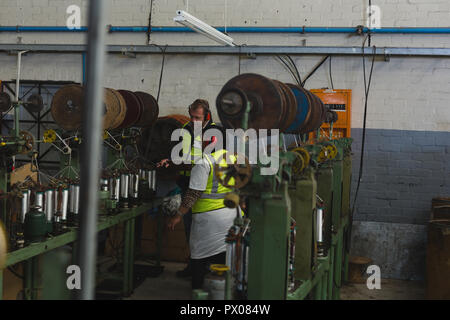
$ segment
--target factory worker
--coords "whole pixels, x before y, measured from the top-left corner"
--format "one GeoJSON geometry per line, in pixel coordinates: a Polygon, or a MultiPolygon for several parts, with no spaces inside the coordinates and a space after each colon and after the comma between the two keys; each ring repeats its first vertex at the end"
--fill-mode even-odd
{"type": "MultiPolygon", "coordinates": [[[[191,163],[190,165],[182,165],[183,169],[179,171],[179,176],[177,180],[177,184],[181,189],[183,194],[188,190],[191,169],[195,158],[201,157],[204,146],[202,137],[204,132],[209,129],[221,128],[213,122],[208,101],[203,99],[196,99],[188,108],[189,115],[191,120],[182,126],[182,145],[183,157],[191,163]],[[194,131],[195,124],[201,124],[201,135],[195,136],[194,131]]],[[[188,211],[183,218],[186,240],[189,243],[192,218],[191,211],[188,211]]],[[[179,277],[187,277],[191,276],[191,264],[190,260],[186,268],[177,272],[176,275],[179,277]]],[[[169,159],[162,159],[157,165],[157,167],[164,167],[166,168],[173,165],[169,159]]]]}
{"type": "MultiPolygon", "coordinates": [[[[168,223],[169,229],[174,230],[175,225],[180,222],[184,215],[192,209],[192,222],[190,240],[190,247],[192,270],[192,289],[202,289],[204,278],[208,270],[210,264],[225,264],[226,252],[226,246],[225,239],[228,231],[236,217],[236,209],[226,208],[223,201],[226,194],[233,190],[226,187],[219,183],[216,177],[214,166],[217,162],[220,166],[226,166],[226,150],[221,149],[209,154],[203,152],[203,158],[194,165],[191,171],[190,178],[189,187],[182,199],[181,205],[176,215],[171,218],[168,223]]],[[[230,186],[234,184],[233,177],[229,182],[230,186]]],[[[235,161],[234,156],[231,156],[232,160],[235,161]]]]}

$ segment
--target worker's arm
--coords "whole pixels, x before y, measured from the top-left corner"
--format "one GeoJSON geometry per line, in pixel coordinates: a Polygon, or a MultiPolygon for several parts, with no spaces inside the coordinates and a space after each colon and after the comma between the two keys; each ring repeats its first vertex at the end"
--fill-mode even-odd
{"type": "Polygon", "coordinates": [[[191,173],[189,187],[184,195],[179,209],[178,210],[176,215],[170,219],[168,225],[169,229],[174,230],[175,225],[181,221],[183,215],[187,213],[191,209],[195,203],[201,196],[206,189],[210,169],[209,164],[206,160],[202,160],[197,164],[193,166],[191,173]]]}
{"type": "Polygon", "coordinates": [[[203,192],[198,190],[188,189],[184,195],[180,206],[178,210],[176,215],[170,218],[168,225],[169,229],[174,230],[175,225],[179,223],[184,215],[192,208],[195,203],[201,196],[203,192]]]}

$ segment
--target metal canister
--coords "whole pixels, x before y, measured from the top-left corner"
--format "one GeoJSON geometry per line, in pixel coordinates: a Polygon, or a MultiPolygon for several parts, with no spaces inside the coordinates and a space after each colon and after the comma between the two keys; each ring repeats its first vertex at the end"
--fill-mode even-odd
{"type": "Polygon", "coordinates": [[[40,191],[37,191],[35,195],[35,206],[40,208],[35,208],[39,211],[44,211],[44,193],[40,191]]]}
{"type": "Polygon", "coordinates": [[[154,170],[148,170],[148,179],[149,187],[150,191],[156,191],[156,171],[154,170]]]}
{"type": "Polygon", "coordinates": [[[139,177],[141,181],[147,181],[148,179],[148,170],[140,169],[139,170],[139,177]]]}
{"type": "Polygon", "coordinates": [[[45,191],[45,195],[44,210],[47,222],[52,222],[54,215],[54,192],[56,192],[52,189],[49,189],[45,191]]]}
{"type": "Polygon", "coordinates": [[[57,188],[54,193],[54,202],[53,213],[55,221],[56,222],[60,222],[61,219],[59,215],[55,214],[58,212],[58,205],[59,193],[58,188],[57,188]]]}
{"type": "Polygon", "coordinates": [[[24,223],[25,221],[25,217],[29,210],[29,190],[25,190],[23,191],[22,192],[22,196],[23,196],[21,200],[21,212],[20,219],[21,223],[24,223]]]}
{"type": "Polygon", "coordinates": [[[100,185],[101,191],[109,191],[109,183],[108,179],[104,178],[103,177],[100,181],[100,185]]]}
{"type": "Polygon", "coordinates": [[[316,238],[318,250],[318,254],[319,256],[323,256],[325,255],[324,248],[324,236],[323,232],[324,218],[324,213],[323,208],[319,207],[318,207],[316,211],[316,238]]]}
{"type": "Polygon", "coordinates": [[[226,243],[226,264],[232,272],[232,273],[234,277],[234,267],[233,269],[234,264],[235,256],[234,258],[235,250],[235,246],[234,242],[228,242],[230,243],[226,243]]]}
{"type": "Polygon", "coordinates": [[[112,200],[116,200],[117,203],[119,200],[120,182],[120,178],[118,177],[112,177],[109,179],[109,183],[110,199],[112,200]]]}
{"type": "Polygon", "coordinates": [[[77,184],[74,184],[70,185],[69,193],[70,201],[70,207],[69,209],[70,213],[77,214],[79,213],[79,192],[80,186],[77,184]]]}
{"type": "Polygon", "coordinates": [[[31,202],[30,204],[31,198],[31,189],[28,189],[27,191],[28,195],[27,206],[27,212],[31,211],[30,210],[31,202]]]}
{"type": "Polygon", "coordinates": [[[69,189],[65,188],[66,189],[62,189],[61,196],[61,209],[60,207],[61,215],[61,219],[62,221],[66,221],[68,216],[68,211],[69,193],[69,189]]]}
{"type": "Polygon", "coordinates": [[[130,197],[136,199],[138,198],[139,184],[139,174],[130,174],[130,182],[129,193],[130,197]]]}
{"type": "Polygon", "coordinates": [[[130,176],[127,174],[121,174],[120,181],[120,198],[124,199],[128,199],[129,188],[129,184],[130,176]]]}

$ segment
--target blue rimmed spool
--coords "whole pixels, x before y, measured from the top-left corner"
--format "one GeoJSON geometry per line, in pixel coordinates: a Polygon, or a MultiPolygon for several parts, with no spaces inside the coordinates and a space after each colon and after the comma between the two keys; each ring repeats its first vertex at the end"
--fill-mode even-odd
{"type": "Polygon", "coordinates": [[[286,130],[287,133],[300,133],[301,129],[305,127],[310,117],[311,109],[311,102],[307,94],[306,90],[297,85],[287,83],[287,85],[293,93],[295,97],[297,105],[297,112],[294,120],[286,130]]]}

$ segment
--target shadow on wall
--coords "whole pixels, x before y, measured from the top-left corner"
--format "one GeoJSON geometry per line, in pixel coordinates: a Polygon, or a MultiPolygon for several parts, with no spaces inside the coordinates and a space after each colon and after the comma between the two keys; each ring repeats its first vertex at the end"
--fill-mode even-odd
{"type": "Polygon", "coordinates": [[[381,270],[381,278],[387,278],[409,280],[425,280],[426,256],[427,226],[421,225],[389,223],[358,221],[354,221],[353,225],[351,249],[351,254],[357,256],[363,256],[371,258],[374,264],[379,266],[381,270]]]}

